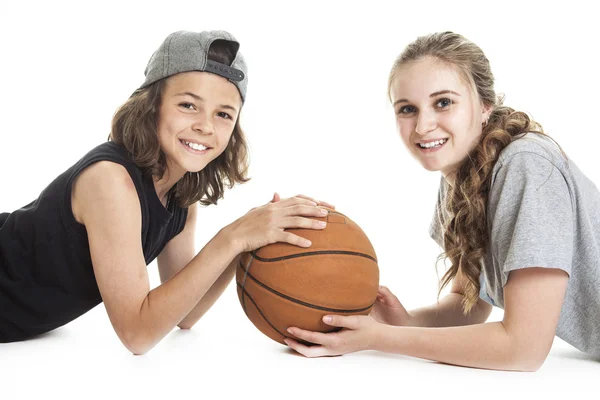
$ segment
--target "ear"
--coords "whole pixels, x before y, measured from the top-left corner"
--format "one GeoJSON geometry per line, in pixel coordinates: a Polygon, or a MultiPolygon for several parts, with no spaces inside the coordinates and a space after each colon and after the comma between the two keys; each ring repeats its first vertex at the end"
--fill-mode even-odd
{"type": "Polygon", "coordinates": [[[486,105],[482,103],[482,109],[481,107],[482,113],[482,121],[486,124],[493,110],[493,106],[486,105]]]}

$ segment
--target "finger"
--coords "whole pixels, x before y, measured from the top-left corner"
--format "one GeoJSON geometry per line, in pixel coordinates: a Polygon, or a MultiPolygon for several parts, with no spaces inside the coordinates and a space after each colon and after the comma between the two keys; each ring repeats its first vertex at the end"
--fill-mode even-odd
{"type": "Polygon", "coordinates": [[[314,344],[323,345],[327,346],[331,341],[329,334],[311,331],[305,330],[295,327],[291,327],[287,329],[288,332],[298,338],[314,344]]]}
{"type": "Polygon", "coordinates": [[[386,296],[379,292],[378,291],[376,298],[377,301],[380,301],[385,302],[386,296]]]}
{"type": "Polygon", "coordinates": [[[326,207],[331,209],[335,209],[335,206],[329,203],[323,201],[319,201],[317,202],[319,206],[321,206],[326,207]]]}
{"type": "Polygon", "coordinates": [[[349,316],[331,315],[327,315],[323,317],[323,322],[329,325],[333,326],[346,328],[351,329],[355,329],[359,328],[360,324],[360,320],[359,316],[349,316]]]}
{"type": "Polygon", "coordinates": [[[276,192],[275,192],[273,196],[273,200],[272,198],[271,203],[279,202],[281,199],[280,195],[276,192]]]}
{"type": "Polygon", "coordinates": [[[393,302],[399,302],[399,301],[395,295],[385,286],[380,286],[378,290],[378,294],[381,294],[382,297],[384,302],[388,303],[393,302]]]}
{"type": "Polygon", "coordinates": [[[392,292],[385,286],[379,286],[378,290],[378,294],[385,298],[387,297],[394,296],[392,292]]]}
{"type": "Polygon", "coordinates": [[[297,194],[299,195],[293,196],[295,197],[304,199],[309,200],[313,202],[318,203],[318,201],[313,198],[302,194],[297,194]]]}
{"type": "Polygon", "coordinates": [[[307,218],[301,217],[288,217],[281,220],[281,227],[285,229],[286,228],[294,228],[315,229],[323,229],[326,227],[327,223],[324,221],[307,218]]]}
{"type": "Polygon", "coordinates": [[[319,206],[327,207],[328,208],[335,209],[335,206],[331,204],[324,201],[317,200],[308,196],[307,196],[300,194],[295,196],[296,197],[297,197],[309,200],[315,202],[319,206]]]}
{"type": "Polygon", "coordinates": [[[317,203],[314,201],[302,198],[296,197],[290,197],[292,198],[287,198],[279,201],[277,204],[281,207],[287,207],[295,205],[299,205],[302,204],[316,207],[317,203]]]}
{"type": "Polygon", "coordinates": [[[276,242],[283,242],[291,244],[297,246],[305,248],[309,247],[313,244],[310,240],[306,239],[289,232],[282,231],[277,238],[276,242]]]}
{"type": "Polygon", "coordinates": [[[302,344],[295,340],[287,337],[284,341],[288,346],[297,352],[307,357],[311,358],[316,357],[327,356],[332,355],[330,350],[323,346],[307,346],[302,344]]]}
{"type": "Polygon", "coordinates": [[[284,211],[285,215],[308,216],[320,217],[321,218],[325,217],[329,213],[326,209],[308,205],[295,204],[297,205],[291,205],[285,208],[284,211]]]}
{"type": "Polygon", "coordinates": [[[384,297],[379,297],[376,299],[376,303],[381,303],[379,304],[387,305],[388,303],[384,297]]]}

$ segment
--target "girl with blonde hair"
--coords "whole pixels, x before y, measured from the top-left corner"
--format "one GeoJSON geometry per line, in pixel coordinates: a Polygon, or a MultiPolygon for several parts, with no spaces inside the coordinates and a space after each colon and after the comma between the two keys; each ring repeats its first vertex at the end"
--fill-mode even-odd
{"type": "Polygon", "coordinates": [[[440,290],[450,284],[450,293],[431,306],[407,311],[388,288],[381,286],[371,316],[324,316],[324,322],[343,329],[339,332],[324,334],[291,327],[288,346],[309,357],[341,354],[367,349],[398,353],[458,365],[480,368],[529,371],[536,370],[544,363],[556,335],[577,348],[596,357],[600,356],[600,193],[596,187],[543,131],[541,125],[524,113],[505,106],[494,90],[494,78],[487,58],[478,46],[456,33],[444,32],[420,37],[406,47],[394,63],[389,78],[389,94],[396,117],[398,132],[407,149],[425,169],[442,173],[436,209],[429,233],[443,250],[442,256],[451,263],[441,280],[440,290]],[[485,323],[494,305],[505,309],[502,321],[485,323]],[[295,338],[317,344],[308,348],[295,338]]]}

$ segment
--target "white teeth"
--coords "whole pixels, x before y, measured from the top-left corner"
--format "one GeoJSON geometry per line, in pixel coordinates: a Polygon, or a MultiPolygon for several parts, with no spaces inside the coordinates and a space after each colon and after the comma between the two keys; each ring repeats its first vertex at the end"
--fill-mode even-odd
{"type": "Polygon", "coordinates": [[[418,145],[422,148],[429,148],[438,147],[445,143],[448,140],[446,139],[441,139],[443,140],[438,140],[433,142],[425,143],[419,143],[418,145]]]}
{"type": "Polygon", "coordinates": [[[186,141],[183,141],[187,146],[193,149],[197,150],[202,151],[207,149],[207,147],[199,144],[186,141]]]}

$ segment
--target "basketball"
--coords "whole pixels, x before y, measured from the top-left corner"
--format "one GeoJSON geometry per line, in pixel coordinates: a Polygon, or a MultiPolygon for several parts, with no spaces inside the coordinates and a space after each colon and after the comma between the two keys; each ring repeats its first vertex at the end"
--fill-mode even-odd
{"type": "Polygon", "coordinates": [[[329,209],[329,215],[316,220],[324,220],[328,223],[323,230],[301,229],[289,229],[288,231],[312,241],[312,245],[306,249],[286,243],[274,243],[250,252],[242,253],[236,272],[237,293],[242,307],[249,320],[265,335],[283,345],[286,336],[307,344],[286,331],[288,327],[293,326],[312,331],[331,332],[340,329],[323,323],[321,318],[327,314],[350,315],[368,315],[376,299],[379,282],[379,270],[374,248],[363,230],[348,217],[337,211],[329,209]]]}

